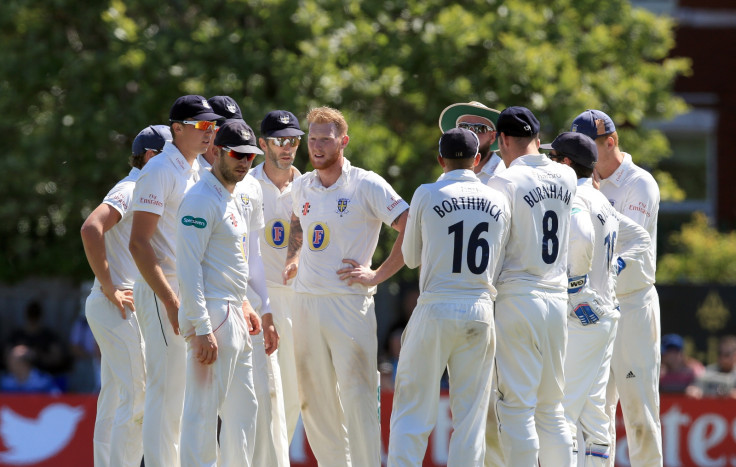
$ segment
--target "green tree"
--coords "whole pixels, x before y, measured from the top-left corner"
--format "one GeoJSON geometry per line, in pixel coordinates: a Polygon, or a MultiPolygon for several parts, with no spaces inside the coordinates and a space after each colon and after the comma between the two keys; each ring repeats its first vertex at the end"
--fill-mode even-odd
{"type": "Polygon", "coordinates": [[[663,255],[658,262],[657,273],[657,283],[669,284],[681,282],[696,283],[712,283],[731,284],[736,283],[736,232],[721,233],[709,224],[707,216],[697,211],[693,216],[690,223],[684,225],[681,231],[674,234],[668,239],[674,251],[663,255]]]}
{"type": "MultiPolygon", "coordinates": [[[[127,169],[125,164],[133,136],[147,124],[166,122],[170,105],[179,94],[232,95],[240,104],[247,121],[257,129],[261,116],[275,108],[288,108],[302,118],[312,105],[331,105],[346,112],[352,138],[346,154],[354,163],[384,175],[407,200],[419,184],[431,181],[440,173],[435,161],[440,132],[436,122],[442,109],[453,102],[478,100],[498,109],[515,104],[529,106],[542,122],[545,139],[569,127],[574,116],[587,107],[607,110],[621,129],[622,148],[631,148],[637,160],[650,165],[668,154],[667,141],[660,133],[642,128],[642,119],[667,119],[684,110],[684,103],[670,94],[674,78],[690,69],[687,60],[667,57],[673,46],[672,21],[631,7],[627,0],[594,1],[590,0],[470,0],[451,2],[436,0],[392,0],[380,3],[349,0],[234,0],[196,4],[181,1],[115,0],[81,3],[68,0],[10,0],[0,5],[0,117],[7,128],[18,129],[6,139],[5,169],[2,174],[1,280],[11,280],[35,274],[89,277],[78,233],[83,219],[127,169]]],[[[391,241],[391,235],[382,241],[376,260],[381,261],[391,241]]],[[[305,146],[299,152],[299,168],[308,168],[305,146]]]]}

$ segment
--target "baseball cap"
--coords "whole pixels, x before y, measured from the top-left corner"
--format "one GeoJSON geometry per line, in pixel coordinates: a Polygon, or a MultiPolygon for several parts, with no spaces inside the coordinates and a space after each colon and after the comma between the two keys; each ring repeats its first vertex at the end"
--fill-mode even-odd
{"type": "Polygon", "coordinates": [[[149,149],[161,151],[166,141],[171,141],[172,137],[169,126],[165,125],[152,125],[141,130],[135,138],[132,144],[132,154],[135,155],[140,154],[149,149]]]}
{"type": "Polygon", "coordinates": [[[528,108],[519,106],[514,106],[504,109],[500,114],[497,123],[497,132],[506,134],[507,136],[522,137],[532,136],[538,134],[540,129],[540,124],[538,120],[528,108]]]}
{"type": "Polygon", "coordinates": [[[442,135],[439,141],[439,150],[440,156],[446,159],[457,159],[475,157],[479,149],[479,140],[476,134],[472,131],[460,128],[451,128],[442,135]]]}
{"type": "Polygon", "coordinates": [[[245,121],[239,120],[231,120],[224,123],[218,130],[215,137],[214,144],[218,146],[227,147],[235,151],[242,153],[249,153],[264,154],[257,146],[256,138],[252,129],[245,121]]]}
{"type": "Polygon", "coordinates": [[[574,120],[571,126],[571,131],[581,133],[593,139],[599,136],[611,134],[616,131],[615,125],[609,116],[600,110],[588,109],[577,116],[574,120]]]}
{"type": "Polygon", "coordinates": [[[540,149],[550,150],[553,149],[560,155],[565,156],[577,163],[585,167],[593,169],[598,159],[598,153],[596,144],[592,139],[580,133],[568,132],[563,132],[557,136],[552,143],[540,145],[540,149]]]}
{"type": "Polygon", "coordinates": [[[676,334],[669,334],[662,336],[661,342],[662,352],[672,349],[682,350],[684,347],[684,343],[683,339],[680,335],[676,334]]]}
{"type": "Polygon", "coordinates": [[[243,120],[241,111],[235,100],[229,96],[213,96],[207,100],[213,111],[225,118],[223,120],[238,119],[243,120]]]}
{"type": "Polygon", "coordinates": [[[293,113],[283,110],[275,110],[268,113],[261,122],[261,134],[266,137],[287,137],[304,135],[304,133],[300,128],[299,121],[293,113]]]}
{"type": "Polygon", "coordinates": [[[186,95],[178,98],[171,107],[169,119],[173,121],[193,120],[198,121],[214,121],[222,119],[222,116],[214,112],[207,100],[203,96],[197,95],[186,95]]]}

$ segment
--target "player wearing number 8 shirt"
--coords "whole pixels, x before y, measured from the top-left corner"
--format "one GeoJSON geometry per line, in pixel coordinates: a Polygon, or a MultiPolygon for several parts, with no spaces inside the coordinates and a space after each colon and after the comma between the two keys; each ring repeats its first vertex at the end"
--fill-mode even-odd
{"type": "Polygon", "coordinates": [[[562,406],[564,383],[563,366],[567,335],[566,321],[567,309],[567,250],[571,204],[576,191],[576,177],[573,169],[553,162],[539,153],[539,122],[529,109],[522,107],[508,107],[499,116],[497,127],[500,137],[499,149],[507,169],[489,181],[489,185],[500,190],[508,198],[512,215],[509,240],[497,285],[498,295],[495,305],[495,321],[498,338],[496,356],[499,398],[496,408],[499,417],[501,438],[506,463],[515,467],[542,466],[566,466],[572,463],[572,441],[562,406]]]}
{"type": "Polygon", "coordinates": [[[448,369],[451,390],[450,400],[454,430],[450,440],[448,464],[461,466],[482,465],[485,452],[485,426],[490,396],[495,342],[493,307],[496,291],[492,284],[498,271],[510,227],[508,206],[504,195],[480,182],[471,169],[480,161],[479,140],[472,131],[458,128],[448,130],[440,139],[438,161],[445,173],[434,183],[419,186],[411,201],[402,250],[406,265],[413,268],[420,266],[420,295],[403,336],[397,374],[391,423],[388,462],[389,467],[421,465],[426,449],[427,439],[436,422],[439,399],[439,383],[444,370],[448,369]]]}

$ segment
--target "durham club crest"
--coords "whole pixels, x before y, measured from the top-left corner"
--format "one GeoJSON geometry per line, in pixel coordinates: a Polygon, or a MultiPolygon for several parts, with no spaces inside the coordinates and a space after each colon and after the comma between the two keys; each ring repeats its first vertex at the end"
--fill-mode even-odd
{"type": "Polygon", "coordinates": [[[347,198],[339,198],[337,202],[337,210],[336,212],[342,217],[343,214],[347,214],[350,212],[347,210],[349,201],[347,198]]]}

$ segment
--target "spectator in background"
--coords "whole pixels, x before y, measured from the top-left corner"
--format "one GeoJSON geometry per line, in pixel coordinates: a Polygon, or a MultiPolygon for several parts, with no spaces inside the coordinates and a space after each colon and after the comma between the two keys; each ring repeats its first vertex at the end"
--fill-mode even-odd
{"type": "Polygon", "coordinates": [[[730,335],[725,335],[719,341],[717,362],[707,366],[703,374],[699,376],[693,385],[688,388],[688,394],[692,397],[698,398],[705,397],[723,397],[736,399],[736,336],[730,335]]]}
{"type": "Polygon", "coordinates": [[[695,382],[695,380],[705,372],[704,366],[697,360],[685,355],[683,338],[677,334],[668,334],[662,337],[662,355],[659,386],[661,393],[686,393],[687,388],[695,382]]]}
{"type": "Polygon", "coordinates": [[[25,393],[39,393],[58,394],[61,392],[51,375],[41,371],[33,366],[33,362],[34,358],[32,349],[25,345],[16,345],[9,350],[6,361],[7,371],[0,380],[0,391],[4,392],[25,393]]]}
{"type": "Polygon", "coordinates": [[[69,391],[80,393],[94,393],[99,392],[101,383],[101,353],[84,313],[77,317],[72,326],[69,341],[71,354],[74,359],[73,369],[69,378],[69,391]]]}
{"type": "Polygon", "coordinates": [[[9,350],[19,345],[27,346],[31,351],[32,365],[37,368],[53,375],[59,375],[68,369],[69,360],[64,346],[58,335],[49,328],[43,325],[43,309],[39,301],[31,301],[27,306],[25,312],[25,322],[22,327],[18,328],[11,333],[5,350],[9,350]]]}

